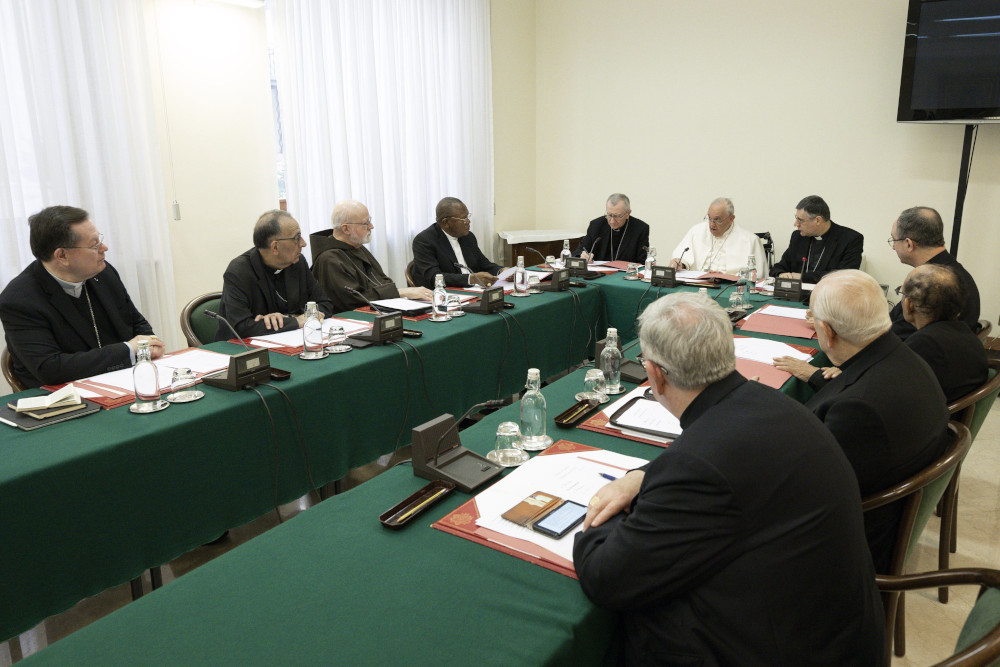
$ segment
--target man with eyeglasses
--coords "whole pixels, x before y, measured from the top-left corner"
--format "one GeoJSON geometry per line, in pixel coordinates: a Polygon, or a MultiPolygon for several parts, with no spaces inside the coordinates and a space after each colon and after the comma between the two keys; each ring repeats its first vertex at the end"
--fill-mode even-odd
{"type": "Polygon", "coordinates": [[[797,401],[741,376],[735,367],[732,327],[725,311],[705,295],[676,292],[654,301],[640,317],[639,336],[653,398],[679,420],[684,432],[649,463],[600,488],[590,500],[583,531],[575,537],[573,559],[581,587],[591,601],[619,614],[620,651],[616,661],[623,664],[704,665],[880,665],[883,648],[883,612],[864,535],[860,496],[853,471],[833,436],[797,401]]]}
{"type": "Polygon", "coordinates": [[[709,272],[714,271],[730,274],[738,274],[741,268],[747,266],[748,257],[754,255],[759,279],[766,278],[768,269],[766,256],[761,240],[756,234],[741,227],[735,222],[734,205],[729,198],[720,197],[712,201],[703,222],[692,227],[674,250],[670,265],[677,269],[690,269],[709,272]]]}
{"type": "Polygon", "coordinates": [[[134,363],[139,341],[148,341],[153,360],[162,356],[165,346],[133,303],[116,269],[104,260],[108,246],[103,243],[104,238],[85,210],[69,206],[52,206],[29,217],[31,251],[36,259],[0,293],[0,316],[15,376],[29,387],[63,383],[129,367],[134,363]]]}
{"type": "Polygon", "coordinates": [[[820,196],[812,195],[804,198],[797,204],[794,219],[794,225],[797,231],[792,232],[788,247],[779,261],[771,269],[771,276],[800,279],[803,283],[816,283],[829,272],[844,269],[860,269],[863,250],[863,235],[854,230],[837,224],[830,219],[830,208],[820,196]]]}
{"type": "Polygon", "coordinates": [[[371,242],[372,219],[366,206],[359,201],[347,200],[336,204],[331,215],[332,229],[314,233],[309,236],[313,262],[312,271],[339,313],[367,305],[365,299],[372,300],[402,297],[412,299],[430,299],[433,293],[425,287],[406,287],[398,289],[391,278],[384,272],[379,262],[364,245],[371,242]],[[364,298],[347,291],[345,287],[358,291],[364,298]]]}
{"type": "Polygon", "coordinates": [[[487,287],[493,284],[503,268],[488,259],[479,248],[475,235],[471,231],[471,220],[468,208],[460,199],[445,196],[436,206],[436,221],[417,235],[412,242],[414,260],[412,275],[417,285],[433,289],[436,274],[443,274],[447,287],[459,287],[478,285],[487,287]]]}
{"type": "MultiPolygon", "coordinates": [[[[964,295],[959,317],[975,333],[979,332],[980,297],[978,288],[970,273],[946,250],[943,233],[943,222],[937,210],[924,206],[918,206],[904,210],[893,224],[888,243],[895,252],[901,263],[914,267],[928,263],[950,266],[960,278],[964,295]]],[[[902,300],[890,312],[893,332],[904,340],[916,331],[915,327],[904,318],[902,300]]]]}
{"type": "MultiPolygon", "coordinates": [[[[300,328],[305,320],[304,310],[307,302],[315,301],[322,318],[337,312],[310,270],[301,250],[306,245],[297,222],[289,213],[279,210],[272,210],[263,214],[254,226],[253,235],[254,247],[232,260],[224,273],[219,314],[230,322],[240,336],[244,338],[300,328]]],[[[221,320],[214,340],[228,340],[233,335],[221,320]]]]}
{"type": "Polygon", "coordinates": [[[590,221],[586,234],[574,252],[574,256],[584,257],[589,262],[595,260],[620,261],[639,263],[645,262],[649,240],[649,225],[640,219],[631,216],[630,199],[622,193],[614,193],[606,200],[606,214],[590,221]]]}

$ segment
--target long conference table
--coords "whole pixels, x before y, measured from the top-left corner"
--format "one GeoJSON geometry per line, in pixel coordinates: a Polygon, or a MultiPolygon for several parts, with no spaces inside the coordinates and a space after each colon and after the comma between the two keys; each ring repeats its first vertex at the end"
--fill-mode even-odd
{"type": "MultiPolygon", "coordinates": [[[[0,553],[0,637],[11,637],[88,597],[163,563],[308,491],[311,486],[293,415],[276,391],[263,387],[279,435],[276,449],[259,397],[251,392],[233,393],[207,387],[204,400],[139,417],[121,407],[28,433],[7,429],[0,431],[0,519],[5,547],[0,553]]],[[[197,606],[219,612],[219,619],[198,621],[207,639],[230,631],[246,642],[254,625],[224,620],[239,609],[270,628],[288,629],[274,647],[256,647],[255,656],[283,657],[303,626],[295,618],[315,601],[328,642],[310,636],[315,657],[322,646],[350,654],[357,626],[381,633],[381,619],[388,642],[368,642],[396,657],[410,657],[409,646],[421,636],[428,655],[450,641],[457,660],[475,612],[453,613],[453,600],[494,601],[499,637],[519,637],[509,629],[529,618],[549,618],[552,601],[565,594],[566,578],[516,560],[418,525],[389,535],[374,517],[424,484],[406,468],[389,471],[355,490],[339,495],[122,610],[164,609],[186,608],[164,627],[194,619],[183,595],[206,596],[197,606]],[[510,600],[494,584],[506,581],[533,593],[510,600]],[[439,611],[462,622],[445,634],[434,617],[439,611]],[[235,601],[234,595],[253,597],[253,608],[235,601]],[[216,584],[229,592],[213,596],[216,584]],[[344,632],[334,643],[336,624],[344,632]]],[[[294,402],[307,448],[312,480],[319,486],[394,449],[401,429],[403,445],[410,441],[410,428],[447,411],[457,415],[475,403],[520,390],[530,361],[546,378],[579,363],[593,347],[592,333],[616,325],[624,335],[634,334],[634,314],[653,300],[658,289],[623,280],[620,273],[590,282],[590,288],[515,299],[514,323],[499,315],[470,315],[446,323],[408,322],[425,333],[404,356],[395,346],[368,348],[314,362],[271,353],[272,365],[293,371],[292,379],[280,385],[294,402]]],[[[590,610],[563,629],[574,636],[562,641],[567,656],[609,635],[607,618],[575,592],[571,606],[590,610]]],[[[516,417],[516,404],[462,433],[474,450],[488,450],[497,421],[516,417]]],[[[652,447],[574,429],[572,439],[637,455],[656,456],[652,447]]],[[[583,382],[578,371],[545,390],[573,394],[583,382]]],[[[76,643],[83,630],[41,652],[40,660],[76,643]]],[[[549,419],[569,404],[561,394],[550,400],[549,419]]],[[[792,379],[782,390],[802,398],[805,385],[792,379]]],[[[233,354],[240,347],[215,342],[206,348],[233,354]]],[[[464,494],[455,494],[439,508],[445,510],[464,494]]],[[[243,650],[227,647],[229,660],[243,650]]],[[[199,660],[212,652],[198,646],[199,660]]]]}

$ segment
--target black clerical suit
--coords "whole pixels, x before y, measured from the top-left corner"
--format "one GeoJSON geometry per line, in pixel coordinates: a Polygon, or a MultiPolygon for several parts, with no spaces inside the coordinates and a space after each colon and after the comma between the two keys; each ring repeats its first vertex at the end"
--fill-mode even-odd
{"type": "Polygon", "coordinates": [[[883,612],[864,535],[857,481],[842,451],[827,430],[802,405],[766,386],[749,382],[735,372],[700,393],[679,418],[684,433],[645,467],[645,478],[628,514],[623,513],[575,537],[574,562],[583,591],[598,605],[619,612],[626,665],[878,665],[883,663],[883,612]]]}
{"type": "MultiPolygon", "coordinates": [[[[881,491],[924,469],[943,453],[951,440],[946,426],[949,418],[944,395],[933,373],[926,363],[893,334],[887,331],[841,365],[841,375],[824,383],[819,372],[809,382],[819,390],[806,404],[824,423],[841,445],[856,474],[862,498],[881,491]]],[[[897,503],[865,512],[865,531],[876,569],[880,573],[887,572],[902,505],[897,503]]]]}
{"type": "MultiPolygon", "coordinates": [[[[414,262],[412,270],[413,280],[419,285],[433,290],[435,277],[439,273],[443,274],[446,286],[459,287],[469,285],[469,275],[464,273],[455,265],[458,261],[456,254],[440,225],[435,222],[416,236],[412,243],[414,262]]],[[[495,276],[501,272],[502,267],[490,261],[480,249],[473,233],[471,232],[457,239],[465,260],[465,264],[473,273],[486,272],[495,276]]]]}
{"type": "Polygon", "coordinates": [[[905,344],[927,362],[937,379],[945,395],[947,402],[951,403],[980,387],[987,379],[988,371],[986,350],[982,343],[969,329],[966,323],[957,320],[933,322],[917,330],[905,340],[905,344]]]}
{"type": "Polygon", "coordinates": [[[772,268],[769,275],[777,277],[782,273],[802,273],[801,280],[806,283],[816,283],[826,274],[835,270],[860,268],[863,250],[863,235],[852,229],[837,224],[831,221],[830,227],[822,237],[814,237],[802,236],[798,230],[792,232],[788,247],[779,261],[772,268]]]}
{"type": "Polygon", "coordinates": [[[604,215],[589,222],[587,232],[572,255],[579,257],[583,251],[593,254],[595,260],[618,260],[636,263],[645,263],[649,241],[649,224],[631,215],[624,225],[617,230],[612,230],[604,215]]]}
{"type": "MultiPolygon", "coordinates": [[[[334,314],[336,310],[311,272],[304,256],[300,256],[298,261],[277,273],[265,265],[258,249],[252,248],[231,261],[225,272],[219,314],[226,318],[243,338],[269,334],[298,328],[298,324],[293,316],[302,314],[307,302],[316,301],[318,310],[327,316],[334,314]],[[255,321],[255,316],[278,312],[286,316],[281,329],[267,329],[263,320],[255,321]]],[[[214,340],[229,340],[233,335],[221,320],[214,340]]]]}
{"type": "MultiPolygon", "coordinates": [[[[947,250],[943,250],[936,255],[929,259],[927,263],[948,266],[952,268],[958,276],[964,296],[963,306],[959,316],[959,320],[965,322],[974,334],[979,332],[980,296],[977,285],[971,275],[958,261],[953,258],[947,250]]],[[[915,331],[915,327],[904,319],[902,312],[902,302],[901,300],[890,310],[890,317],[893,323],[892,330],[903,341],[915,331]]]]}
{"type": "Polygon", "coordinates": [[[67,294],[62,287],[37,259],[9,283],[0,295],[0,314],[14,374],[30,387],[62,383],[128,367],[131,363],[130,348],[123,343],[139,335],[153,335],[153,329],[135,307],[114,267],[107,262],[104,271],[84,282],[86,292],[75,298],[67,294]]]}

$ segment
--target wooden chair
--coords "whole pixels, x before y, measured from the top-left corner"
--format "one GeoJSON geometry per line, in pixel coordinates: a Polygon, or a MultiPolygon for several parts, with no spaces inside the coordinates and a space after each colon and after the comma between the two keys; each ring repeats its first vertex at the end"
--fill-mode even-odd
{"type": "Polygon", "coordinates": [[[412,269],[414,265],[414,261],[412,259],[407,265],[404,272],[408,287],[416,287],[417,285],[412,275],[412,269]]]}
{"type": "Polygon", "coordinates": [[[995,664],[1000,656],[1000,570],[968,568],[898,576],[876,575],[876,581],[883,594],[900,594],[904,591],[965,584],[977,584],[981,586],[979,595],[962,628],[956,644],[955,652],[948,658],[937,663],[934,667],[984,667],[995,664]]]}
{"type": "Polygon", "coordinates": [[[216,321],[203,313],[205,309],[217,311],[221,297],[221,292],[212,292],[204,294],[193,299],[184,307],[180,316],[180,326],[189,346],[197,347],[214,340],[218,325],[216,321]]]}
{"type": "Polygon", "coordinates": [[[977,336],[985,345],[988,337],[991,332],[993,324],[989,320],[979,319],[979,330],[977,336]]]}
{"type": "MultiPolygon", "coordinates": [[[[969,429],[971,442],[974,442],[1000,391],[1000,360],[995,359],[988,361],[989,371],[987,382],[976,390],[947,406],[953,420],[963,424],[969,429]]],[[[939,569],[943,570],[949,567],[950,553],[955,553],[957,546],[957,506],[961,467],[960,463],[942,497],[939,514],[942,516],[939,546],[939,569]]],[[[939,592],[939,599],[943,604],[948,601],[948,588],[942,588],[939,592]]]]}
{"type": "MultiPolygon", "coordinates": [[[[902,504],[902,512],[887,574],[897,576],[903,574],[905,564],[930,516],[942,496],[956,469],[969,451],[971,440],[968,428],[963,424],[949,421],[948,428],[952,435],[951,443],[942,456],[923,470],[883,491],[864,498],[862,504],[863,512],[898,502],[902,504]]],[[[897,657],[905,654],[905,632],[904,599],[900,592],[888,592],[883,594],[886,635],[886,664],[889,664],[889,653],[894,644],[897,657]]]]}
{"type": "Polygon", "coordinates": [[[18,392],[25,391],[28,387],[14,374],[12,366],[12,359],[8,349],[5,346],[0,354],[0,369],[2,369],[3,377],[10,386],[13,392],[18,392]]]}

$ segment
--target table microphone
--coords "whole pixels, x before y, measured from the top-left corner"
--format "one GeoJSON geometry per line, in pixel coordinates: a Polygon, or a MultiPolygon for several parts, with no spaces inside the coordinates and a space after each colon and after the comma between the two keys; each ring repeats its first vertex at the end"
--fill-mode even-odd
{"type": "Polygon", "coordinates": [[[678,260],[677,270],[681,270],[683,266],[683,257],[690,248],[691,247],[686,247],[682,252],[678,260]]]}
{"type": "Polygon", "coordinates": [[[528,250],[538,255],[542,260],[542,265],[547,264],[547,258],[535,248],[528,246],[524,246],[525,250],[528,250]]]}
{"type": "Polygon", "coordinates": [[[599,234],[592,244],[589,250],[584,247],[582,242],[580,248],[582,252],[587,252],[592,255],[592,259],[596,259],[594,251],[598,245],[599,241],[603,238],[603,233],[599,234]]]}
{"type": "Polygon", "coordinates": [[[248,352],[252,351],[240,335],[236,331],[229,321],[226,318],[211,310],[207,309],[202,312],[211,318],[222,321],[229,329],[237,340],[241,343],[248,352]]]}
{"type": "MultiPolygon", "coordinates": [[[[471,268],[457,261],[453,264],[460,270],[464,270],[468,271],[470,276],[474,274],[471,268]]],[[[479,285],[485,288],[489,286],[483,285],[479,285]]]]}
{"type": "Polygon", "coordinates": [[[387,312],[383,310],[371,301],[360,292],[357,290],[347,286],[343,286],[343,289],[361,298],[374,310],[381,315],[390,314],[395,314],[401,311],[391,311],[387,312]]]}
{"type": "Polygon", "coordinates": [[[463,421],[473,412],[479,409],[486,408],[496,408],[503,407],[505,401],[501,399],[494,399],[473,405],[440,436],[435,446],[434,466],[437,465],[441,445],[447,435],[457,428],[459,424],[463,421]]]}

